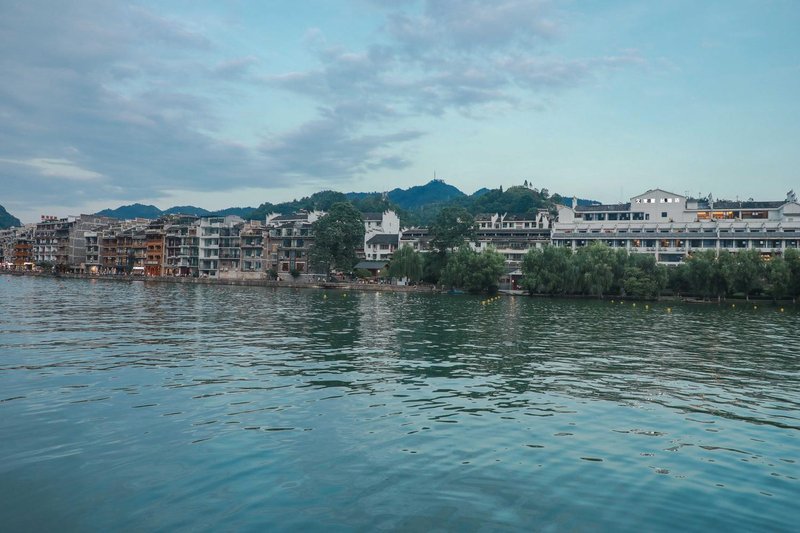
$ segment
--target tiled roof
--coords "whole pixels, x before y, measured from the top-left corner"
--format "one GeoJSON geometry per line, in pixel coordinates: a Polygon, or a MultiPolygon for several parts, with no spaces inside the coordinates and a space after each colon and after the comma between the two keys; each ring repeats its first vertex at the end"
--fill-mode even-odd
{"type": "Polygon", "coordinates": [[[369,239],[366,244],[371,245],[387,244],[396,246],[398,245],[399,235],[395,234],[376,234],[369,239]]]}

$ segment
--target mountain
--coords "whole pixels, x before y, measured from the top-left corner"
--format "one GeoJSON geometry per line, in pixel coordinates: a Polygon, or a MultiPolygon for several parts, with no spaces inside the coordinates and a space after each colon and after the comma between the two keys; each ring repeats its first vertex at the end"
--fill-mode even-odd
{"type": "Polygon", "coordinates": [[[7,212],[4,207],[0,205],[0,229],[5,229],[11,227],[17,227],[22,225],[20,220],[7,212]]]}
{"type": "Polygon", "coordinates": [[[115,209],[106,209],[95,214],[97,215],[110,217],[120,219],[147,218],[152,219],[158,218],[163,213],[155,206],[136,203],[134,204],[121,206],[115,209]]]}
{"type": "Polygon", "coordinates": [[[389,201],[404,209],[413,210],[428,205],[445,203],[457,198],[466,197],[465,193],[453,186],[445,183],[443,180],[435,179],[422,186],[415,186],[408,189],[394,189],[387,194],[389,201]]]}
{"type": "Polygon", "coordinates": [[[106,209],[95,214],[115,218],[123,220],[137,218],[142,218],[155,219],[163,215],[172,214],[177,214],[201,216],[219,216],[236,215],[246,219],[250,213],[255,209],[251,207],[233,207],[213,212],[199,207],[189,205],[183,206],[173,206],[163,211],[155,206],[136,203],[134,204],[121,206],[115,209],[106,209]]]}
{"type": "Polygon", "coordinates": [[[244,219],[247,219],[251,213],[256,209],[252,207],[232,207],[210,213],[216,216],[224,216],[233,215],[238,216],[244,219]]]}
{"type": "Polygon", "coordinates": [[[201,208],[193,206],[175,206],[161,212],[161,214],[177,214],[188,215],[205,216],[211,214],[208,210],[201,208]]]}

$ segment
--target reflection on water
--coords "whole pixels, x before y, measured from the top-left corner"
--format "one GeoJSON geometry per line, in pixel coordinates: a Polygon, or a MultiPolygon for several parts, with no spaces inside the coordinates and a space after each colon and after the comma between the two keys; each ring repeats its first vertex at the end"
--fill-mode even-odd
{"type": "Polygon", "coordinates": [[[680,306],[667,313],[665,305],[504,298],[483,306],[478,298],[386,293],[357,293],[1,277],[0,282],[0,502],[0,519],[14,529],[220,529],[487,529],[668,530],[676,529],[791,530],[798,519],[800,399],[797,310],[680,306]]]}

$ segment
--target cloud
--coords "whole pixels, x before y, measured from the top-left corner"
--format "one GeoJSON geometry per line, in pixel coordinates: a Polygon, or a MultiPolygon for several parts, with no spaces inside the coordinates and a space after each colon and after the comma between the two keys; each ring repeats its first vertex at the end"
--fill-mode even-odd
{"type": "Polygon", "coordinates": [[[424,132],[409,130],[386,133],[359,133],[357,128],[349,123],[345,113],[344,117],[329,109],[324,118],[306,123],[295,129],[265,141],[261,147],[261,151],[267,159],[267,167],[273,172],[298,178],[323,180],[330,179],[340,180],[349,179],[366,171],[385,168],[398,169],[408,166],[410,162],[399,155],[390,153],[398,146],[420,138],[424,132]]]}
{"type": "Polygon", "coordinates": [[[253,56],[244,57],[226,60],[219,63],[212,69],[211,74],[214,76],[226,79],[237,78],[241,78],[248,73],[251,67],[259,63],[258,57],[253,56]]]}
{"type": "Polygon", "coordinates": [[[313,98],[325,106],[332,106],[344,99],[371,103],[380,102],[396,116],[427,116],[440,117],[452,109],[466,116],[481,117],[483,108],[495,111],[504,107],[511,109],[522,100],[544,92],[552,93],[578,86],[601,74],[646,63],[635,51],[623,51],[616,55],[584,58],[566,58],[547,53],[548,46],[565,33],[564,15],[546,0],[500,0],[490,3],[473,0],[431,0],[423,3],[420,9],[408,2],[391,9],[386,2],[368,2],[388,10],[383,27],[384,40],[359,51],[332,44],[318,28],[308,31],[306,42],[319,61],[319,68],[274,74],[260,78],[267,85],[313,98]]]}
{"type": "Polygon", "coordinates": [[[560,33],[560,26],[553,16],[550,2],[533,0],[496,0],[490,3],[477,0],[428,0],[421,14],[394,13],[388,17],[387,30],[403,47],[416,53],[434,54],[442,49],[453,50],[495,49],[509,45],[531,45],[542,39],[547,40],[554,38],[560,33]]]}
{"type": "Polygon", "coordinates": [[[160,198],[169,190],[219,191],[240,188],[265,188],[356,177],[381,169],[399,170],[408,166],[416,144],[426,133],[414,121],[454,112],[475,118],[513,107],[541,92],[555,93],[581,84],[602,73],[636,65],[635,53],[585,58],[566,58],[544,53],[563,33],[562,14],[547,1],[498,0],[492,3],[464,0],[386,2],[355,0],[381,17],[369,42],[360,48],[330,42],[320,28],[309,29],[302,41],[316,63],[304,68],[268,71],[269,63],[252,52],[232,52],[229,43],[218,43],[199,25],[165,16],[136,4],[90,0],[60,2],[56,10],[48,0],[0,3],[0,73],[0,179],[5,194],[17,201],[71,205],[98,198],[119,199],[160,198]],[[230,102],[242,107],[241,94],[267,93],[267,99],[276,89],[313,103],[317,116],[271,132],[271,117],[253,112],[252,139],[230,139],[222,133],[237,130],[230,102]]]}
{"type": "Polygon", "coordinates": [[[20,165],[27,166],[38,171],[41,176],[49,177],[71,181],[93,181],[102,178],[102,174],[78,166],[75,162],[64,159],[53,159],[35,158],[27,160],[17,160],[0,158],[0,163],[9,163],[15,165],[20,165]]]}

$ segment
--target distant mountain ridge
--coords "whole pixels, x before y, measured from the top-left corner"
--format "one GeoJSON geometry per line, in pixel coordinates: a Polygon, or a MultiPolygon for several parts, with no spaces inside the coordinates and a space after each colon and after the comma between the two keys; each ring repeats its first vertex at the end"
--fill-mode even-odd
{"type": "MultiPolygon", "coordinates": [[[[353,192],[345,193],[329,190],[320,191],[306,197],[276,204],[265,202],[256,208],[248,207],[243,208],[235,207],[212,212],[196,206],[175,206],[163,211],[152,205],[134,204],[101,211],[97,214],[121,219],[138,218],[155,218],[167,214],[189,214],[199,216],[218,216],[235,215],[252,220],[262,220],[270,213],[288,214],[300,210],[311,210],[327,211],[336,202],[350,201],[360,212],[373,212],[393,209],[399,213],[402,225],[428,225],[444,206],[457,205],[463,207],[473,214],[492,212],[529,214],[543,208],[555,212],[557,204],[571,205],[571,196],[549,195],[547,189],[537,189],[527,184],[510,187],[504,191],[502,186],[494,189],[482,188],[469,195],[440,179],[433,179],[423,185],[413,186],[407,189],[396,188],[386,192],[353,192]]],[[[578,205],[598,204],[595,200],[578,199],[578,205]]]]}
{"type": "Polygon", "coordinates": [[[235,215],[245,218],[255,209],[251,207],[233,207],[213,212],[196,206],[175,206],[162,211],[154,205],[137,203],[121,206],[115,209],[107,209],[97,212],[96,215],[120,219],[122,220],[140,218],[155,219],[161,216],[171,214],[181,214],[201,216],[220,216],[235,215]]]}
{"type": "Polygon", "coordinates": [[[6,229],[12,227],[18,227],[22,225],[20,220],[9,213],[6,210],[1,204],[0,206],[0,229],[6,229]]]}

